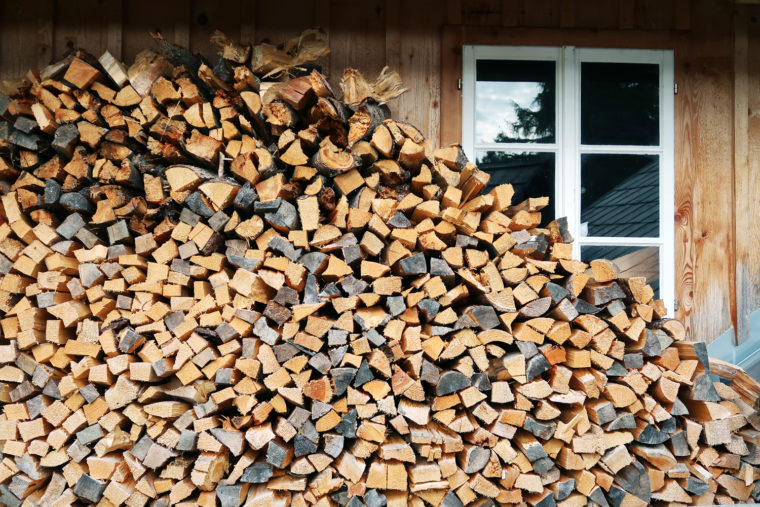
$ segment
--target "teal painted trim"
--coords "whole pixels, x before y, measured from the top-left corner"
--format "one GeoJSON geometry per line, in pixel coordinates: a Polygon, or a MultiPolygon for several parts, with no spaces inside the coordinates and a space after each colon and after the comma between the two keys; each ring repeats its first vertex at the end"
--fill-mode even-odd
{"type": "Polygon", "coordinates": [[[738,347],[734,346],[734,332],[732,327],[716,339],[707,345],[708,356],[735,364],[741,367],[752,377],[760,380],[760,310],[756,310],[750,317],[750,337],[738,347]]]}

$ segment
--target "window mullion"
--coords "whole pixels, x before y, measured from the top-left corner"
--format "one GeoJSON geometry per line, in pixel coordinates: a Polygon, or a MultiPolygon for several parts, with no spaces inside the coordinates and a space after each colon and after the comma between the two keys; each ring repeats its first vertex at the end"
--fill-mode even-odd
{"type": "Polygon", "coordinates": [[[659,237],[634,237],[612,236],[587,236],[578,240],[578,243],[582,246],[605,246],[609,245],[618,246],[664,246],[664,239],[659,237]]]}
{"type": "Polygon", "coordinates": [[[463,61],[462,78],[463,82],[462,91],[462,102],[463,106],[462,123],[462,145],[466,155],[471,160],[475,160],[474,140],[475,132],[475,98],[476,76],[476,58],[474,46],[468,45],[463,46],[463,61]]]}
{"type": "MultiPolygon", "coordinates": [[[[580,237],[580,183],[579,154],[578,149],[579,141],[578,128],[580,123],[579,118],[579,94],[577,89],[578,71],[577,49],[571,46],[565,46],[562,53],[562,74],[561,78],[562,100],[562,124],[560,141],[561,155],[557,172],[560,176],[557,182],[559,187],[555,193],[563,199],[558,209],[558,216],[567,216],[571,234],[576,238],[580,237]]],[[[580,254],[580,246],[576,243],[573,247],[574,254],[577,258],[580,254]]]]}
{"type": "Polygon", "coordinates": [[[511,152],[556,152],[559,145],[555,144],[541,143],[482,143],[474,145],[474,151],[488,151],[511,152]]]}
{"type": "Polygon", "coordinates": [[[658,155],[663,152],[663,148],[659,146],[627,145],[579,145],[579,149],[581,153],[601,154],[653,154],[658,155]]]}
{"type": "Polygon", "coordinates": [[[674,73],[673,52],[663,52],[660,73],[661,86],[660,125],[661,130],[660,141],[664,151],[660,157],[660,236],[665,240],[660,252],[660,278],[666,282],[661,285],[661,296],[664,300],[670,317],[675,315],[674,307],[676,306],[675,281],[675,229],[674,218],[675,209],[674,138],[674,100],[673,91],[674,73]]]}

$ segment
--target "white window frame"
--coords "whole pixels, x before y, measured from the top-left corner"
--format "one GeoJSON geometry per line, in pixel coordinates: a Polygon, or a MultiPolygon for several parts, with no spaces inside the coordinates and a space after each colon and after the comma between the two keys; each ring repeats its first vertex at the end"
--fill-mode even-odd
{"type": "Polygon", "coordinates": [[[603,246],[659,247],[660,297],[667,304],[669,317],[674,314],[675,300],[674,217],[674,58],[672,50],[607,49],[563,47],[464,45],[463,49],[462,110],[462,131],[463,149],[470,160],[475,160],[475,150],[488,150],[518,152],[555,152],[555,204],[556,216],[567,216],[569,229],[574,238],[573,254],[579,259],[581,246],[603,246]],[[556,62],[556,108],[555,143],[475,143],[475,102],[476,62],[481,59],[498,60],[540,60],[556,62]],[[655,64],[659,66],[660,103],[659,146],[601,145],[580,145],[580,62],[631,63],[655,64]],[[647,154],[659,156],[659,198],[660,232],[659,237],[605,237],[581,236],[581,170],[580,166],[581,154],[647,154]]]}

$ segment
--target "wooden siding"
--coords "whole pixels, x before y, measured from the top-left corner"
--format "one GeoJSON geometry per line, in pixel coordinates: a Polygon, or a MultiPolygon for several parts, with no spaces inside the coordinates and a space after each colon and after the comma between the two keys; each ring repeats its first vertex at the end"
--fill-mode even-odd
{"type": "Polygon", "coordinates": [[[128,62],[152,43],[148,32],[159,31],[168,39],[211,58],[215,55],[208,36],[216,28],[245,41],[281,41],[309,27],[322,27],[333,51],[323,67],[336,85],[343,67],[351,65],[373,76],[386,64],[398,70],[411,91],[391,105],[396,115],[421,127],[432,139],[448,143],[461,140],[461,96],[455,85],[461,73],[461,44],[527,44],[659,48],[675,50],[675,78],[680,90],[675,99],[675,231],[677,316],[683,320],[692,339],[710,341],[732,326],[741,334],[747,327],[750,313],[760,308],[760,222],[757,218],[760,203],[760,5],[736,5],[728,0],[369,0],[360,2],[343,0],[313,0],[275,2],[258,0],[77,0],[5,0],[0,3],[0,74],[4,79],[21,75],[29,68],[43,66],[74,47],[83,47],[98,55],[106,49],[128,62]]]}

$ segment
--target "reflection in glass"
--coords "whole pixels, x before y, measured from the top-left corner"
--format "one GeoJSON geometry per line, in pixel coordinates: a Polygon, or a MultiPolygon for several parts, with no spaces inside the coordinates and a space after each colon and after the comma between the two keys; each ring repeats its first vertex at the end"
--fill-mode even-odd
{"type": "Polygon", "coordinates": [[[657,155],[583,154],[581,158],[581,217],[583,236],[630,237],[659,237],[659,159],[657,155]]]}
{"type": "Polygon", "coordinates": [[[512,184],[515,192],[513,199],[513,203],[517,204],[530,197],[538,197],[549,196],[549,205],[541,211],[542,215],[542,225],[546,225],[555,218],[554,202],[555,190],[555,153],[526,152],[522,153],[487,151],[477,151],[476,156],[476,162],[479,168],[490,173],[491,177],[486,192],[498,185],[506,183],[512,184]]]}
{"type": "Polygon", "coordinates": [[[581,246],[581,260],[588,263],[592,260],[605,258],[614,262],[620,270],[621,278],[644,276],[655,292],[655,299],[659,299],[659,247],[600,246],[581,246]]]}
{"type": "Polygon", "coordinates": [[[587,62],[581,64],[581,143],[593,145],[659,145],[659,67],[655,64],[595,63],[587,62]]]}
{"type": "Polygon", "coordinates": [[[475,143],[515,142],[555,143],[555,61],[478,60],[476,66],[475,110],[475,143]]]}

